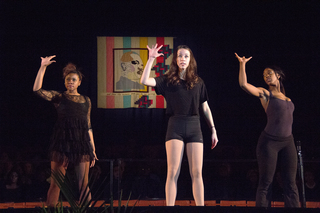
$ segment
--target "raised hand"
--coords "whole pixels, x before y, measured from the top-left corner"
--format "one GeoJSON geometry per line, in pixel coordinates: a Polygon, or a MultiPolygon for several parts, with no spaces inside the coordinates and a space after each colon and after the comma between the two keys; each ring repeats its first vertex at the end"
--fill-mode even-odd
{"type": "Polygon", "coordinates": [[[253,57],[246,58],[243,56],[244,57],[239,57],[237,53],[235,53],[236,56],[240,63],[246,63],[253,57]]]}
{"type": "Polygon", "coordinates": [[[54,62],[57,62],[54,60],[50,60],[52,59],[57,56],[55,55],[51,55],[53,56],[41,57],[41,66],[48,66],[54,62]]]}
{"type": "Polygon", "coordinates": [[[164,45],[161,45],[161,46],[157,48],[157,43],[156,45],[152,45],[151,49],[147,44],[147,47],[149,51],[149,58],[156,58],[162,55],[162,56],[165,54],[161,53],[158,53],[158,52],[162,47],[164,45]]]}

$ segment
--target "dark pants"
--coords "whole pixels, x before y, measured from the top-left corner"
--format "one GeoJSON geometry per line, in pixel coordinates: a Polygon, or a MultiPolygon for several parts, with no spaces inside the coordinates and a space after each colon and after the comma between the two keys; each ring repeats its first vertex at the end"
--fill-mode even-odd
{"type": "Polygon", "coordinates": [[[259,185],[257,190],[256,199],[256,207],[271,207],[271,199],[272,191],[271,187],[274,176],[276,170],[278,157],[281,171],[281,176],[283,183],[284,197],[285,207],[299,207],[299,196],[297,187],[296,183],[297,163],[297,154],[294,142],[293,135],[283,138],[270,135],[263,131],[260,135],[256,151],[259,168],[259,185]]]}

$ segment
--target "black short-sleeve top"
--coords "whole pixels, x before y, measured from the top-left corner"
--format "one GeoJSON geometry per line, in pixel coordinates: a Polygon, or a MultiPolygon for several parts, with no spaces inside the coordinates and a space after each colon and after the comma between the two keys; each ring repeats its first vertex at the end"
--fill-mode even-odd
{"type": "Polygon", "coordinates": [[[208,100],[208,96],[206,88],[204,82],[200,77],[199,80],[192,89],[187,89],[186,81],[182,80],[176,85],[168,83],[168,79],[166,75],[155,78],[156,83],[155,90],[158,95],[163,95],[166,100],[167,104],[166,114],[171,115],[183,115],[192,116],[196,115],[199,116],[199,108],[201,104],[208,100]]]}

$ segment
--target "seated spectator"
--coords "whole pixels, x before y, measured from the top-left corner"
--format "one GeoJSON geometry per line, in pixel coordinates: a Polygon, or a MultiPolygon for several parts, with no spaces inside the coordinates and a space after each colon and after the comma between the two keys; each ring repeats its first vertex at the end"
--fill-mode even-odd
{"type": "Polygon", "coordinates": [[[6,182],[2,187],[0,191],[1,195],[0,197],[2,202],[22,202],[24,197],[23,194],[22,185],[21,187],[19,176],[17,171],[13,170],[9,172],[8,178],[6,182]]]}
{"type": "MultiPolygon", "coordinates": [[[[113,180],[112,193],[113,199],[119,199],[122,191],[122,199],[126,199],[129,198],[129,195],[131,191],[130,182],[129,177],[128,179],[126,175],[124,175],[126,165],[124,161],[119,161],[121,162],[116,162],[113,168],[113,180]]],[[[107,183],[105,188],[104,191],[104,198],[107,202],[109,200],[111,196],[110,194],[111,192],[110,183],[107,183]]]]}
{"type": "Polygon", "coordinates": [[[319,201],[320,199],[320,187],[319,183],[315,177],[315,173],[312,170],[308,169],[304,172],[305,187],[305,191],[306,201],[319,201]]]}
{"type": "Polygon", "coordinates": [[[30,196],[30,200],[33,201],[41,201],[45,202],[47,197],[47,192],[50,186],[50,184],[47,180],[50,176],[50,170],[49,168],[47,172],[47,169],[44,168],[38,169],[37,175],[36,175],[32,185],[32,192],[33,196],[30,196]]]}
{"type": "Polygon", "coordinates": [[[164,185],[161,181],[159,176],[154,172],[155,168],[150,165],[146,164],[142,165],[141,164],[140,170],[139,168],[138,173],[134,179],[134,181],[132,187],[132,198],[136,200],[139,196],[141,198],[139,199],[159,198],[163,198],[164,196],[164,192],[163,194],[164,189],[164,185]]]}

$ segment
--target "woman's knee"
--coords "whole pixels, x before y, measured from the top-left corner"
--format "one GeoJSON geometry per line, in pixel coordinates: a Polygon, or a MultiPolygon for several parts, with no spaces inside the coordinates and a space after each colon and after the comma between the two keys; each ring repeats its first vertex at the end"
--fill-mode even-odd
{"type": "Polygon", "coordinates": [[[167,177],[171,179],[177,178],[178,177],[180,172],[179,168],[169,168],[167,172],[167,177]]]}
{"type": "Polygon", "coordinates": [[[198,169],[193,169],[190,174],[191,174],[191,178],[193,179],[197,179],[202,178],[202,171],[198,169]]]}

